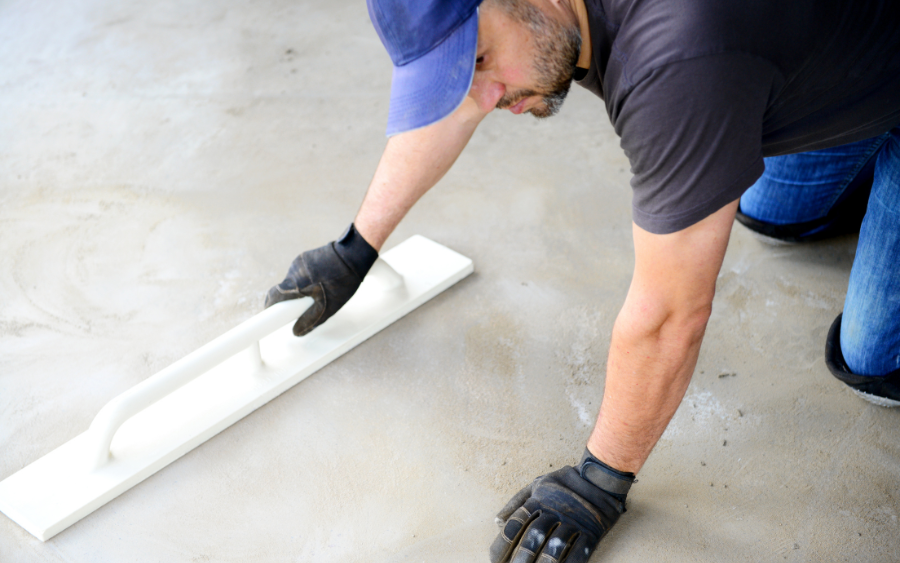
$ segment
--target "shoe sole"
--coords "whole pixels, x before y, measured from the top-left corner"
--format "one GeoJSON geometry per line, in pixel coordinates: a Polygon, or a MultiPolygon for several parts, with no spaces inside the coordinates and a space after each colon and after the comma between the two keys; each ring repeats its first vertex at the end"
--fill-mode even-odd
{"type": "Polygon", "coordinates": [[[900,401],[894,400],[860,391],[851,387],[850,389],[861,398],[871,403],[881,407],[886,407],[890,408],[895,407],[900,407],[900,401]]]}
{"type": "Polygon", "coordinates": [[[767,245],[775,247],[794,246],[800,244],[796,241],[784,240],[765,235],[756,231],[748,229],[751,237],[767,245]]]}

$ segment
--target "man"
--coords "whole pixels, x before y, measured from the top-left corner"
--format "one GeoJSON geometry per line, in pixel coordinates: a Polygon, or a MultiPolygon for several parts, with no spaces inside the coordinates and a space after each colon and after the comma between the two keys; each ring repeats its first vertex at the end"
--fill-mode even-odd
{"type": "Polygon", "coordinates": [[[602,99],[632,166],[635,271],[629,291],[613,330],[602,406],[581,462],[541,477],[517,494],[498,515],[502,530],[491,548],[491,561],[585,561],[622,512],[629,487],[681,402],[692,374],[711,309],[718,274],[735,216],[760,235],[781,241],[809,240],[853,229],[855,211],[871,189],[843,316],[837,318],[828,338],[826,360],[834,375],[875,403],[900,406],[900,109],[900,16],[895,2],[867,1],[741,2],[737,0],[698,0],[685,3],[612,0],[369,0],[370,16],[395,65],[388,122],[389,142],[354,223],[338,241],[298,256],[283,282],[270,290],[266,304],[310,294],[317,302],[293,327],[298,337],[322,323],[350,298],[377,257],[378,250],[408,210],[451,166],[482,119],[495,108],[547,117],[557,112],[574,78],[602,99]]]}

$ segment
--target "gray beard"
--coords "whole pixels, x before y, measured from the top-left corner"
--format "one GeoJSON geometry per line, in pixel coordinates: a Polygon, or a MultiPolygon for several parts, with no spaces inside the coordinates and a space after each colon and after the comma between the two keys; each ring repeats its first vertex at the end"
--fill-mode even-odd
{"type": "Polygon", "coordinates": [[[535,117],[541,119],[556,115],[560,110],[571,86],[581,47],[581,37],[579,28],[568,28],[548,18],[534,6],[520,0],[494,0],[496,4],[515,20],[525,25],[531,32],[537,54],[534,64],[538,76],[536,89],[521,90],[505,94],[496,106],[502,110],[513,106],[524,98],[538,95],[542,96],[542,103],[527,111],[535,117]]]}

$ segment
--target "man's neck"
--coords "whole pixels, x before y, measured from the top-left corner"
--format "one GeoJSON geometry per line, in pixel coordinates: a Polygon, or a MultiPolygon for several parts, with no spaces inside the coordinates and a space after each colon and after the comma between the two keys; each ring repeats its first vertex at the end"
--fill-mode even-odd
{"type": "Polygon", "coordinates": [[[592,52],[590,32],[588,15],[584,0],[568,0],[577,17],[580,29],[582,40],[580,55],[576,65],[581,68],[588,69],[590,66],[592,52]]]}

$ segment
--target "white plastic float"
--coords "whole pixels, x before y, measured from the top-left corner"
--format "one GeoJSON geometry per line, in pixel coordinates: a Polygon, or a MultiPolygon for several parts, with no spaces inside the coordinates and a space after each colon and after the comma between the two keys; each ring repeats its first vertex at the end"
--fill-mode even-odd
{"type": "Polygon", "coordinates": [[[293,337],[292,324],[313,303],[311,298],[283,302],[263,311],[179,361],[110,401],[100,410],[87,431],[0,482],[0,511],[44,542],[204,442],[474,271],[472,260],[417,234],[385,253],[377,261],[354,297],[326,323],[302,338],[293,337]]]}

